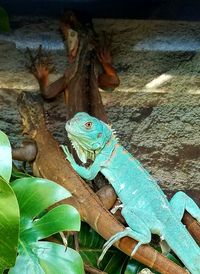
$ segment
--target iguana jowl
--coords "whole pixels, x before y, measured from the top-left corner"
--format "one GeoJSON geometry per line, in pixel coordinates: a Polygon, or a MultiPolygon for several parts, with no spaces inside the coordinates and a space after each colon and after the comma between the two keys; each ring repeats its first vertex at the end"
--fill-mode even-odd
{"type": "Polygon", "coordinates": [[[126,221],[129,227],[110,238],[105,244],[103,254],[116,241],[123,237],[128,236],[135,239],[139,242],[133,251],[133,255],[141,244],[149,243],[151,239],[151,233],[158,234],[166,241],[192,274],[200,274],[200,248],[193,239],[181,222],[185,209],[200,223],[200,210],[193,200],[183,192],[177,192],[169,203],[164,194],[150,174],[143,168],[139,162],[120,145],[108,125],[94,117],[86,113],[80,112],[67,122],[65,127],[68,133],[68,136],[72,143],[81,161],[85,163],[88,158],[94,160],[90,167],[86,168],[77,164],[72,156],[69,152],[66,146],[62,146],[63,149],[74,170],[83,178],[91,180],[100,172],[107,178],[114,188],[122,203],[122,214],[126,221]]]}

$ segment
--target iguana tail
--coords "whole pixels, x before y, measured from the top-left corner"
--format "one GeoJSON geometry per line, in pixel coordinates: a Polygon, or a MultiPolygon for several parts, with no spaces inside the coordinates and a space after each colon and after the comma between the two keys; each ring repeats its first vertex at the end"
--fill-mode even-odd
{"type": "Polygon", "coordinates": [[[172,249],[177,255],[183,263],[192,274],[200,274],[200,248],[191,236],[185,227],[181,224],[174,218],[170,218],[170,221],[168,218],[167,223],[165,227],[165,231],[164,235],[163,235],[166,241],[172,249]],[[174,223],[176,223],[175,227],[174,223]]]}

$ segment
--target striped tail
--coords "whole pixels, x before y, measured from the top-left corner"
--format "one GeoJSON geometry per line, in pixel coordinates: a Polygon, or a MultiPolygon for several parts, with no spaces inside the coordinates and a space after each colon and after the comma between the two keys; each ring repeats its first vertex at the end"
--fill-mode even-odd
{"type": "Polygon", "coordinates": [[[165,231],[163,235],[166,241],[170,247],[175,253],[183,263],[189,271],[193,274],[200,274],[200,248],[192,237],[184,226],[174,217],[168,219],[165,227],[165,231]]]}

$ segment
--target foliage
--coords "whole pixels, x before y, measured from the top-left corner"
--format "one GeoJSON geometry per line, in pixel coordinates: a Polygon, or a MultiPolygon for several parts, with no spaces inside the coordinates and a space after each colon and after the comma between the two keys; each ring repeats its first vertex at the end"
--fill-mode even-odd
{"type": "Polygon", "coordinates": [[[17,200],[14,193],[12,189],[5,180],[0,177],[0,270],[3,270],[9,268],[14,265],[17,253],[18,240],[19,232],[19,209],[17,200]]]}
{"type": "Polygon", "coordinates": [[[7,136],[1,130],[0,132],[0,175],[5,181],[9,182],[11,176],[12,168],[12,160],[11,147],[7,136]]]}
{"type": "Polygon", "coordinates": [[[52,182],[44,179],[32,178],[23,178],[15,180],[12,184],[12,186],[18,200],[21,214],[20,223],[20,236],[18,252],[19,252],[15,267],[10,270],[9,273],[61,273],[61,271],[65,273],[83,273],[83,266],[79,254],[69,248],[65,251],[65,247],[54,243],[39,241],[52,235],[60,231],[79,230],[80,228],[80,217],[76,209],[69,205],[61,205],[52,209],[46,213],[44,210],[55,203],[70,196],[69,192],[63,188],[52,182]],[[41,217],[36,217],[42,212],[41,217]]]}
{"type": "MultiPolygon", "coordinates": [[[[86,223],[82,223],[81,230],[78,235],[78,239],[80,247],[80,253],[82,258],[85,263],[101,270],[107,273],[112,274],[135,274],[142,270],[145,266],[140,263],[133,260],[129,260],[129,257],[114,247],[113,247],[108,250],[101,263],[98,266],[97,261],[101,254],[103,245],[105,242],[105,240],[91,228],[86,223]]],[[[72,245],[72,239],[69,239],[69,244],[72,245]]]]}
{"type": "MultiPolygon", "coordinates": [[[[86,223],[82,223],[81,230],[78,235],[78,239],[80,247],[80,253],[82,258],[85,263],[101,270],[107,273],[112,274],[135,274],[139,273],[143,269],[147,267],[140,263],[135,260],[131,259],[126,255],[114,247],[112,247],[108,250],[101,263],[98,266],[97,263],[98,259],[101,254],[102,250],[105,240],[88,225],[86,223]]],[[[180,265],[181,265],[180,261],[170,253],[167,257],[175,262],[180,265]]],[[[72,247],[72,238],[69,239],[69,243],[72,247]]],[[[151,271],[156,274],[160,274],[152,270],[151,271]]]]}
{"type": "Polygon", "coordinates": [[[98,259],[100,256],[102,251],[102,247],[105,242],[105,240],[88,225],[86,223],[82,223],[81,230],[78,235],[78,238],[80,247],[80,251],[79,251],[82,258],[85,263],[92,266],[96,268],[99,268],[105,272],[110,274],[114,274],[121,273],[122,270],[127,257],[126,255],[115,248],[114,247],[109,249],[100,265],[98,267],[97,263],[98,259]]]}
{"type": "MultiPolygon", "coordinates": [[[[134,260],[130,260],[127,265],[125,270],[124,274],[136,274],[143,270],[145,267],[146,269],[145,265],[142,264],[134,260]]],[[[157,272],[152,272],[155,273],[157,272]]]]}
{"type": "Polygon", "coordinates": [[[16,257],[17,251],[19,231],[19,209],[17,200],[15,195],[12,189],[8,183],[11,175],[12,162],[11,147],[8,139],[6,135],[0,130],[0,269],[1,271],[14,265],[16,257]]]}
{"type": "Polygon", "coordinates": [[[6,32],[10,31],[9,18],[7,13],[1,6],[0,8],[0,31],[2,31],[6,32]]]}
{"type": "Polygon", "coordinates": [[[72,195],[66,189],[55,183],[46,179],[36,178],[29,176],[24,177],[22,173],[14,171],[14,177],[18,178],[9,185],[9,180],[11,175],[12,163],[10,143],[6,135],[0,131],[0,191],[0,269],[0,274],[6,269],[10,268],[9,273],[13,274],[18,273],[43,274],[60,273],[81,274],[84,272],[82,259],[76,251],[70,248],[65,249],[63,245],[58,244],[41,240],[61,231],[76,231],[80,230],[80,216],[75,208],[69,205],[60,205],[45,212],[45,210],[54,204],[72,195]],[[15,258],[18,250],[17,259],[15,258]]]}
{"type": "MultiPolygon", "coordinates": [[[[80,256],[76,251],[69,247],[67,249],[62,245],[41,240],[61,231],[80,231],[80,217],[76,209],[69,205],[60,205],[48,211],[45,210],[61,200],[70,196],[70,194],[67,190],[53,182],[45,179],[31,177],[29,174],[20,172],[13,165],[13,170],[11,175],[12,164],[11,149],[9,141],[6,135],[0,131],[0,232],[0,273],[9,268],[8,274],[26,273],[35,274],[47,274],[56,273],[61,274],[65,273],[74,274],[84,273],[83,266],[83,261],[88,264],[105,272],[111,274],[138,274],[145,266],[134,260],[130,260],[128,256],[113,247],[109,249],[100,265],[96,264],[102,251],[102,247],[105,242],[105,240],[85,223],[83,223],[78,238],[80,246],[80,256]],[[16,254],[18,250],[18,255],[16,260],[16,254]],[[11,180],[11,184],[9,186],[9,180],[11,180]]],[[[180,263],[173,255],[169,254],[169,258],[177,263],[180,263]]]]}

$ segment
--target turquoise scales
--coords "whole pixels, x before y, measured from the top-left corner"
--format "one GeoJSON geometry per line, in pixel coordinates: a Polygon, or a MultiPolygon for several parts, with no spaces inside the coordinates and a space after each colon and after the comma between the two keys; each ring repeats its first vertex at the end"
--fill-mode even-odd
{"type": "Polygon", "coordinates": [[[142,167],[140,163],[119,144],[112,131],[107,124],[85,113],[81,112],[76,114],[73,118],[66,123],[66,129],[69,137],[81,161],[84,163],[90,158],[94,161],[88,169],[77,164],[72,156],[69,152],[66,146],[62,146],[67,158],[76,172],[83,178],[91,180],[100,172],[107,178],[114,188],[122,203],[122,214],[129,226],[122,232],[120,232],[113,236],[106,242],[101,258],[112,244],[116,241],[125,236],[133,237],[138,243],[132,253],[133,255],[140,245],[149,243],[151,239],[151,233],[158,234],[164,239],[185,265],[192,274],[200,274],[200,248],[193,239],[181,222],[185,209],[200,223],[200,210],[193,200],[183,192],[177,192],[169,203],[164,194],[150,174],[142,167]]]}

